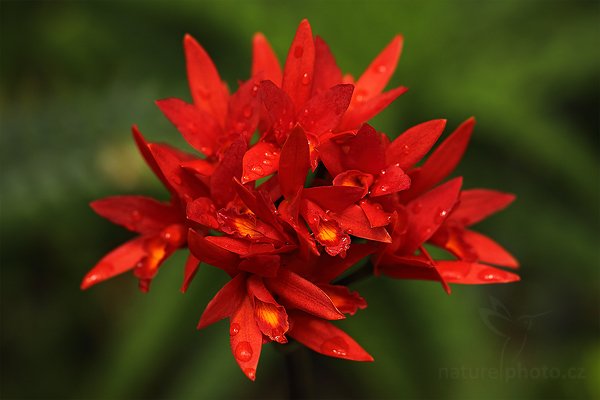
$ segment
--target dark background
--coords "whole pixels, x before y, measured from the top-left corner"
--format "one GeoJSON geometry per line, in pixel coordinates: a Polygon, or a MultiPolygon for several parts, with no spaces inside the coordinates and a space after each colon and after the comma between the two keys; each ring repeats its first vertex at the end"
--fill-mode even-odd
{"type": "Polygon", "coordinates": [[[226,279],[222,272],[204,265],[186,296],[179,293],[184,257],[180,253],[164,266],[149,295],[140,294],[130,273],[81,293],[79,280],[103,254],[131,235],[94,215],[87,205],[93,199],[113,194],[136,193],[167,198],[136,152],[128,129],[135,122],[150,139],[185,144],[153,104],[155,99],[173,96],[189,99],[181,41],[187,31],[204,44],[230,87],[249,76],[252,33],[264,31],[282,61],[301,18],[308,17],[315,31],[329,43],[343,70],[357,76],[397,32],[405,35],[405,49],[392,84],[411,88],[373,123],[394,137],[413,124],[435,118],[448,118],[448,131],[473,114],[479,119],[471,145],[459,169],[467,188],[489,187],[518,194],[515,205],[478,226],[512,251],[520,259],[522,282],[503,286],[456,286],[449,297],[434,283],[372,279],[356,285],[370,307],[340,324],[376,358],[374,364],[363,364],[331,359],[301,349],[313,378],[313,395],[324,398],[600,398],[599,283],[599,133],[600,3],[593,1],[510,1],[407,2],[364,1],[66,2],[1,2],[1,95],[1,393],[1,398],[279,398],[287,395],[287,379],[282,356],[272,345],[265,346],[255,384],[246,379],[231,357],[225,321],[198,333],[194,327],[205,305],[226,279]],[[506,308],[514,322],[503,328],[480,317],[496,302],[506,308]],[[510,342],[496,333],[497,328],[509,334],[510,342]]]}

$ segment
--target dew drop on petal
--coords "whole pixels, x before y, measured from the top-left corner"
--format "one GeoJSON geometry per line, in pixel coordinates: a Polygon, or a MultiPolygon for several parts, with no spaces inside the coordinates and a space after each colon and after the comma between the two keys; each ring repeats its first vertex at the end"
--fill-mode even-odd
{"type": "Polygon", "coordinates": [[[295,47],[294,51],[294,55],[297,59],[298,58],[302,57],[304,50],[302,46],[299,45],[295,47]]]}
{"type": "Polygon", "coordinates": [[[386,170],[384,169],[383,168],[380,172],[381,175],[385,175],[386,174],[386,170]]]}
{"type": "Polygon", "coordinates": [[[414,214],[416,214],[420,213],[423,208],[423,205],[421,203],[417,202],[412,205],[411,209],[414,214]]]}
{"type": "Polygon", "coordinates": [[[304,85],[308,85],[310,82],[310,77],[308,73],[304,73],[302,77],[301,82],[304,85]]]}
{"type": "Polygon", "coordinates": [[[251,170],[252,172],[258,175],[263,175],[264,173],[263,168],[260,166],[256,165],[251,168],[251,170]]]}
{"type": "Polygon", "coordinates": [[[243,111],[243,116],[246,118],[250,118],[252,115],[253,111],[251,106],[249,105],[245,107],[243,111]]]}
{"type": "Polygon", "coordinates": [[[267,159],[266,159],[262,161],[263,164],[267,166],[268,166],[272,165],[272,161],[271,161],[267,159]]]}
{"type": "Polygon", "coordinates": [[[244,175],[243,177],[242,175],[242,183],[245,183],[250,181],[250,177],[248,175],[244,175]]]}
{"type": "Polygon", "coordinates": [[[385,185],[381,185],[379,188],[380,191],[383,192],[387,192],[389,190],[389,186],[385,185]]]}
{"type": "Polygon", "coordinates": [[[131,218],[135,221],[139,221],[143,218],[142,217],[141,213],[137,210],[133,210],[131,214],[131,218]]]}
{"type": "Polygon", "coordinates": [[[346,232],[347,234],[352,235],[353,234],[353,230],[351,229],[347,229],[346,232]]]}
{"type": "Polygon", "coordinates": [[[244,372],[249,379],[254,380],[256,376],[256,372],[254,368],[248,368],[244,369],[244,372]]]}
{"type": "Polygon", "coordinates": [[[233,336],[237,335],[239,333],[240,329],[240,325],[237,323],[232,323],[230,326],[230,335],[233,336]]]}
{"type": "Polygon", "coordinates": [[[258,85],[254,85],[252,89],[252,96],[256,96],[258,92],[259,88],[259,86],[258,85]]]}
{"type": "Polygon", "coordinates": [[[380,73],[385,73],[387,70],[387,66],[382,64],[382,65],[377,66],[376,68],[376,72],[382,74],[380,73]]]}
{"type": "Polygon", "coordinates": [[[252,358],[253,352],[252,348],[249,342],[245,341],[240,341],[237,345],[234,352],[235,358],[242,362],[246,362],[250,360],[252,358]]]}
{"type": "Polygon", "coordinates": [[[347,342],[341,337],[337,336],[327,340],[322,343],[321,347],[321,351],[325,354],[341,357],[346,356],[349,348],[347,342]]]}
{"type": "Polygon", "coordinates": [[[403,148],[403,153],[404,155],[408,155],[410,151],[410,149],[408,145],[404,145],[403,148]]]}

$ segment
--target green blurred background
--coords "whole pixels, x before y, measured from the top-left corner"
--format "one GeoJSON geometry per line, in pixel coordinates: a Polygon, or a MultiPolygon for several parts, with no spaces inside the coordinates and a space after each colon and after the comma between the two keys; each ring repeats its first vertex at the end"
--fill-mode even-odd
{"type": "Polygon", "coordinates": [[[1,398],[179,398],[184,399],[279,398],[287,396],[287,379],[282,355],[272,345],[265,346],[255,384],[245,378],[230,355],[226,323],[221,322],[199,333],[194,328],[205,304],[227,279],[221,271],[204,265],[186,296],[179,293],[184,257],[180,253],[165,265],[148,296],[137,292],[135,278],[129,274],[80,293],[79,280],[102,255],[131,235],[93,214],[87,204],[94,199],[112,194],[137,193],[166,198],[166,193],[138,157],[128,130],[135,122],[150,139],[185,145],[153,103],[155,99],[173,96],[189,99],[181,42],[185,32],[192,34],[206,47],[230,87],[249,76],[252,33],[264,31],[283,60],[299,21],[305,17],[333,49],[343,70],[357,76],[397,32],[405,34],[405,48],[393,82],[411,88],[375,121],[377,128],[395,136],[409,126],[433,118],[448,118],[449,131],[473,114],[479,120],[472,143],[460,167],[468,188],[489,187],[516,193],[519,200],[509,209],[478,226],[512,251],[521,261],[522,282],[503,286],[456,286],[449,297],[434,283],[370,279],[354,286],[369,301],[369,307],[340,324],[376,358],[372,365],[330,359],[302,349],[299,355],[309,361],[313,395],[320,398],[600,398],[599,283],[599,134],[600,2],[546,1],[470,1],[448,2],[368,1],[60,2],[1,2],[1,279],[2,285],[1,398]],[[480,316],[496,302],[504,306],[514,321],[506,330],[513,339],[503,351],[505,340],[480,316]]]}

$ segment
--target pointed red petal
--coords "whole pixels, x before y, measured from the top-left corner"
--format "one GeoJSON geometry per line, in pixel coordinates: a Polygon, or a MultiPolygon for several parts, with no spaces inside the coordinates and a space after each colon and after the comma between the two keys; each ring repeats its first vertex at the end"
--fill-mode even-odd
{"type": "Polygon", "coordinates": [[[342,82],[342,74],[341,70],[338,66],[334,57],[329,47],[323,39],[316,35],[315,40],[315,61],[314,68],[313,93],[314,95],[333,86],[342,82]]]}
{"type": "Polygon", "coordinates": [[[132,133],[138,149],[146,162],[156,176],[160,179],[164,186],[171,190],[170,185],[167,180],[151,152],[149,147],[149,143],[145,139],[141,133],[136,125],[132,125],[132,133]]]}
{"type": "Polygon", "coordinates": [[[234,238],[226,236],[206,236],[205,239],[209,242],[225,250],[244,256],[248,254],[249,252],[251,242],[241,239],[234,238]]]}
{"type": "Polygon", "coordinates": [[[130,230],[143,234],[156,234],[169,225],[181,222],[181,217],[177,209],[171,203],[163,203],[151,198],[142,196],[114,196],[94,201],[90,205],[96,213],[112,222],[123,226],[130,230]]]}
{"type": "Polygon", "coordinates": [[[240,263],[239,268],[243,270],[259,276],[271,278],[276,276],[280,266],[280,257],[277,255],[271,255],[259,254],[247,258],[240,263]]]}
{"type": "Polygon", "coordinates": [[[380,134],[376,132],[374,128],[369,125],[365,124],[360,129],[355,136],[346,142],[342,149],[347,145],[347,151],[345,163],[346,169],[353,170],[357,170],[369,173],[373,175],[378,175],[385,166],[385,147],[380,134]]]}
{"type": "Polygon", "coordinates": [[[183,199],[190,200],[207,195],[206,187],[191,173],[181,167],[182,163],[196,159],[192,155],[181,151],[164,144],[152,143],[149,148],[160,169],[168,182],[169,186],[183,199]]]}
{"type": "Polygon", "coordinates": [[[396,138],[389,146],[386,151],[386,158],[387,164],[392,164],[397,163],[402,169],[407,170],[415,165],[428,152],[444,130],[446,123],[444,119],[425,122],[410,128],[396,138]]]}
{"type": "Polygon", "coordinates": [[[373,185],[371,191],[371,197],[374,197],[386,195],[408,189],[410,186],[411,181],[409,176],[402,170],[398,164],[394,164],[380,171],[380,173],[373,185]]]}
{"type": "Polygon", "coordinates": [[[264,105],[272,125],[272,129],[277,139],[283,142],[288,132],[294,127],[295,121],[295,114],[294,105],[288,95],[271,81],[262,81],[259,89],[260,99],[264,105]]]}
{"type": "Polygon", "coordinates": [[[197,329],[202,329],[222,319],[229,317],[236,312],[246,297],[246,278],[245,274],[238,274],[219,290],[219,291],[208,304],[203,313],[197,326],[197,329]]]}
{"type": "Polygon", "coordinates": [[[328,356],[357,361],[373,361],[373,358],[355,341],[350,336],[340,329],[336,327],[331,323],[300,312],[292,312],[289,316],[293,323],[289,335],[304,345],[317,352],[328,356]]]}
{"type": "Polygon", "coordinates": [[[237,134],[242,135],[249,142],[258,125],[261,111],[261,103],[258,95],[259,85],[259,81],[255,80],[249,80],[239,86],[241,87],[229,98],[229,106],[226,123],[226,131],[231,134],[237,134]]]}
{"type": "Polygon", "coordinates": [[[240,178],[242,173],[242,166],[243,158],[247,148],[246,140],[240,136],[237,140],[233,141],[228,148],[224,152],[219,163],[215,169],[210,182],[210,189],[213,200],[217,206],[224,206],[235,197],[235,185],[234,178],[240,178]]]}
{"type": "Polygon", "coordinates": [[[367,306],[367,302],[355,291],[351,291],[347,286],[333,285],[318,285],[332,300],[335,306],[342,312],[350,315],[354,315],[358,309],[365,309],[367,306]]]}
{"type": "Polygon", "coordinates": [[[391,238],[385,228],[381,227],[372,228],[370,223],[359,205],[354,205],[349,207],[341,213],[332,213],[332,215],[348,234],[358,237],[371,240],[387,243],[391,243],[391,238]]]}
{"type": "Polygon", "coordinates": [[[520,277],[513,273],[482,264],[457,261],[438,261],[436,263],[442,276],[448,283],[471,284],[481,284],[504,283],[519,281],[520,277]]]}
{"type": "Polygon", "coordinates": [[[483,262],[506,267],[515,268],[519,267],[518,261],[506,250],[500,245],[490,238],[486,236],[476,232],[468,230],[465,230],[463,234],[464,239],[473,249],[477,254],[479,260],[483,262]]]}
{"type": "Polygon", "coordinates": [[[216,151],[218,140],[222,135],[221,127],[212,115],[193,105],[176,98],[171,98],[156,101],[157,105],[183,136],[188,143],[196,150],[210,157],[216,151]]]}
{"type": "Polygon", "coordinates": [[[312,283],[292,272],[282,268],[276,278],[266,279],[266,283],[271,292],[277,293],[281,302],[288,306],[299,309],[324,319],[333,320],[342,319],[346,317],[337,309],[329,297],[320,289],[312,283]]]}
{"type": "Polygon", "coordinates": [[[263,340],[263,336],[256,322],[252,302],[248,296],[245,296],[239,308],[230,318],[230,343],[232,352],[236,361],[246,376],[253,381],[256,379],[256,371],[260,356],[263,340]]]}
{"type": "Polygon", "coordinates": [[[334,212],[340,212],[359,201],[363,195],[363,189],[358,187],[350,186],[319,186],[317,187],[307,188],[303,190],[303,197],[315,203],[324,210],[330,210],[334,212]]]}
{"type": "Polygon", "coordinates": [[[189,35],[185,35],[184,44],[188,77],[191,94],[195,105],[204,111],[210,113],[219,123],[223,124],[227,113],[228,94],[216,68],[211,59],[203,48],[189,35]]]}
{"type": "Polygon", "coordinates": [[[458,177],[435,188],[425,194],[410,202],[407,207],[410,213],[408,229],[405,235],[404,254],[411,255],[426,241],[434,234],[439,227],[447,218],[457,201],[462,182],[462,178],[458,177]]]}
{"type": "MultiPolygon", "coordinates": [[[[345,115],[338,129],[340,131],[355,129],[359,127],[362,124],[367,122],[382,111],[398,97],[407,91],[409,89],[401,86],[378,95],[370,100],[357,103],[355,107],[353,103],[345,115]]],[[[355,96],[358,98],[356,94],[359,91],[355,90],[355,96]]]]}
{"type": "Polygon", "coordinates": [[[190,253],[187,258],[184,270],[184,280],[182,286],[179,290],[183,293],[185,293],[189,287],[190,284],[197,272],[200,265],[200,261],[192,254],[190,253]]]}
{"type": "Polygon", "coordinates": [[[411,188],[407,193],[412,199],[443,180],[453,171],[460,161],[469,142],[475,122],[474,118],[470,118],[462,124],[439,146],[433,152],[421,168],[417,177],[413,181],[411,188]]]}
{"type": "Polygon", "coordinates": [[[260,75],[263,79],[270,80],[280,87],[282,79],[282,74],[281,67],[277,58],[268,41],[262,33],[256,33],[253,38],[253,52],[252,75],[254,78],[260,75]]]}
{"type": "Polygon", "coordinates": [[[377,267],[376,271],[376,275],[382,274],[397,279],[424,280],[439,281],[449,295],[451,291],[450,288],[436,265],[432,265],[428,260],[421,256],[402,256],[384,255],[377,267]]]}
{"type": "Polygon", "coordinates": [[[277,171],[279,167],[279,148],[272,144],[267,142],[259,142],[249,149],[245,154],[243,158],[243,171],[241,183],[245,183],[260,179],[277,171]]]}
{"type": "Polygon", "coordinates": [[[217,218],[215,206],[209,198],[204,197],[200,197],[191,202],[187,203],[186,212],[188,220],[195,222],[205,227],[216,229],[220,228],[217,218]]]}
{"type": "Polygon", "coordinates": [[[315,238],[325,249],[328,254],[334,256],[339,255],[343,258],[350,245],[350,238],[336,221],[328,216],[318,205],[307,200],[303,200],[301,208],[302,215],[312,231],[315,238]]]}
{"type": "Polygon", "coordinates": [[[391,214],[384,211],[379,203],[374,203],[369,201],[363,200],[359,204],[365,215],[369,221],[371,228],[379,227],[383,227],[388,225],[391,221],[391,214]]]}
{"type": "Polygon", "coordinates": [[[194,159],[196,160],[186,161],[181,164],[181,167],[187,170],[196,174],[201,177],[208,177],[212,175],[216,167],[215,163],[208,161],[204,159],[194,159]]]}
{"type": "Polygon", "coordinates": [[[352,97],[354,86],[350,84],[339,84],[312,97],[302,108],[298,115],[298,122],[309,132],[319,135],[330,131],[337,127],[349,105],[352,97]]]}
{"type": "Polygon", "coordinates": [[[308,21],[304,18],[299,26],[287,56],[282,79],[282,88],[290,97],[297,111],[307,102],[312,90],[312,84],[314,77],[314,70],[315,50],[313,37],[310,25],[308,21]]]}
{"type": "Polygon", "coordinates": [[[503,209],[515,200],[515,195],[486,189],[472,189],[461,192],[459,204],[451,214],[450,218],[462,225],[468,226],[474,224],[503,209]]]}
{"type": "Polygon", "coordinates": [[[195,231],[190,229],[188,233],[188,246],[191,252],[197,259],[210,265],[214,266],[223,270],[231,276],[237,275],[238,271],[239,257],[232,253],[219,247],[212,243],[195,231]]]}
{"type": "Polygon", "coordinates": [[[345,161],[347,158],[340,147],[332,141],[328,140],[329,141],[322,142],[317,148],[319,156],[324,165],[331,176],[336,176],[342,173],[347,170],[345,165],[345,161]]]}
{"type": "Polygon", "coordinates": [[[279,164],[279,180],[283,196],[288,200],[293,198],[304,185],[307,172],[310,166],[309,155],[309,146],[304,132],[301,127],[297,126],[292,131],[288,137],[282,149],[279,164]]]}
{"type": "Polygon", "coordinates": [[[285,336],[289,328],[288,317],[284,307],[278,303],[264,285],[263,280],[257,276],[251,275],[247,282],[248,294],[254,297],[254,313],[256,322],[262,333],[278,343],[287,343],[285,336]]]}
{"type": "Polygon", "coordinates": [[[368,101],[381,93],[389,81],[395,70],[402,50],[403,42],[403,37],[397,34],[393,39],[379,55],[377,56],[358,80],[356,84],[357,95],[363,95],[363,101],[368,101]]]}
{"type": "Polygon", "coordinates": [[[84,290],[96,284],[132,269],[133,269],[140,260],[146,256],[145,243],[147,237],[138,237],[127,242],[113,250],[101,259],[85,276],[81,284],[81,289],[84,290]]]}

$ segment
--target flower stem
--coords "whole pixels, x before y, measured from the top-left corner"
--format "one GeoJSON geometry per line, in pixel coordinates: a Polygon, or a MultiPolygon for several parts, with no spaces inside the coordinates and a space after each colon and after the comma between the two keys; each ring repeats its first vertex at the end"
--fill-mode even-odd
{"type": "Polygon", "coordinates": [[[290,341],[289,345],[283,346],[289,348],[281,351],[284,356],[284,360],[288,378],[289,400],[306,399],[314,398],[313,385],[313,380],[312,371],[310,363],[310,356],[306,350],[300,346],[294,341],[290,341]]]}
{"type": "Polygon", "coordinates": [[[352,273],[346,276],[335,281],[333,284],[338,285],[348,286],[373,276],[374,272],[374,268],[372,263],[369,261],[362,266],[358,269],[352,273]]]}

